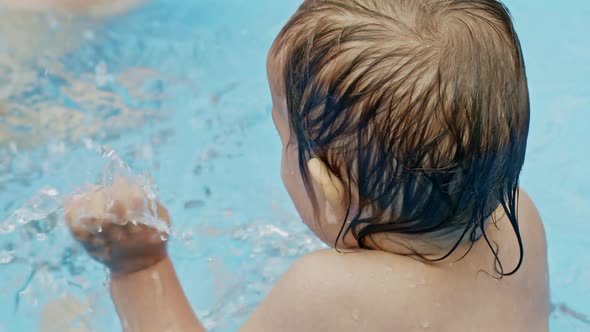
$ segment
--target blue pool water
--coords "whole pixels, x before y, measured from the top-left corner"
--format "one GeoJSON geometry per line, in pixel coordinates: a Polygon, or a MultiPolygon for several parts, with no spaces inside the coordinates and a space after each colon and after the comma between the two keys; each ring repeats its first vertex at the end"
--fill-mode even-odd
{"type": "MultiPolygon", "coordinates": [[[[303,254],[323,246],[302,226],[281,184],[278,172],[280,145],[270,118],[270,100],[265,75],[265,54],[277,32],[299,3],[295,0],[196,0],[166,0],[155,2],[128,15],[102,23],[81,23],[75,18],[20,14],[21,22],[34,21],[29,46],[19,49],[17,41],[5,39],[15,35],[10,26],[0,26],[0,91],[0,331],[117,331],[121,329],[105,288],[105,270],[87,258],[71,240],[60,219],[55,194],[60,195],[80,185],[94,181],[104,163],[96,151],[103,143],[112,146],[135,170],[149,170],[159,188],[159,196],[170,209],[176,231],[171,243],[171,254],[193,306],[213,331],[234,331],[244,321],[288,265],[303,254]],[[17,223],[19,215],[29,221],[26,225],[17,223]],[[65,28],[76,32],[63,34],[65,28]]],[[[522,184],[536,202],[546,225],[549,247],[550,277],[553,308],[551,331],[590,331],[590,229],[590,180],[585,175],[590,166],[588,142],[590,138],[590,42],[586,34],[590,29],[590,2],[579,0],[564,2],[510,0],[506,2],[513,13],[526,56],[532,101],[531,135],[522,184]]]]}

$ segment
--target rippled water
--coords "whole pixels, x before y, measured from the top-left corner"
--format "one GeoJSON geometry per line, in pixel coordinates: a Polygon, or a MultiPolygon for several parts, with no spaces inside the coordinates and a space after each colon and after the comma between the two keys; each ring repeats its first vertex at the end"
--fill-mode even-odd
{"type": "MultiPolygon", "coordinates": [[[[150,171],[160,198],[171,211],[174,228],[170,250],[190,300],[204,322],[215,331],[234,331],[294,259],[322,246],[300,223],[278,176],[280,145],[270,118],[270,102],[265,75],[265,54],[273,38],[299,1],[198,0],[194,1],[169,0],[156,2],[129,15],[105,22],[87,22],[75,17],[0,12],[0,128],[0,331],[115,331],[121,329],[106,290],[104,269],[89,259],[72,240],[61,218],[60,197],[78,186],[98,181],[105,162],[97,151],[107,143],[137,172],[150,171]]],[[[522,183],[537,203],[547,227],[554,312],[551,323],[553,331],[590,331],[590,259],[589,223],[590,181],[584,175],[590,164],[587,145],[590,116],[590,46],[583,32],[589,30],[590,7],[586,1],[577,0],[557,5],[535,1],[509,1],[526,53],[533,109],[529,150],[522,183]]]]}

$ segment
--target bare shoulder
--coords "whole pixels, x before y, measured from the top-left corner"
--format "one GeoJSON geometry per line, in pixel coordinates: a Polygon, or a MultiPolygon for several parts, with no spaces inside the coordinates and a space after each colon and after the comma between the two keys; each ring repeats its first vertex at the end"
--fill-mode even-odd
{"type": "Polygon", "coordinates": [[[526,191],[521,188],[519,191],[518,210],[519,224],[524,243],[527,244],[528,249],[534,253],[537,258],[540,255],[546,256],[546,239],[545,230],[542,219],[536,206],[532,199],[526,191]]]}
{"type": "MultiPolygon", "coordinates": [[[[535,327],[535,331],[547,331],[549,308],[549,296],[547,250],[546,236],[542,219],[532,198],[523,189],[519,189],[518,206],[518,223],[523,246],[523,262],[519,270],[512,276],[503,278],[501,287],[494,288],[495,294],[501,296],[497,301],[510,299],[512,303],[519,305],[520,314],[519,319],[515,320],[514,324],[523,324],[530,327],[535,327]]],[[[509,223],[507,221],[500,225],[498,241],[503,250],[499,255],[502,262],[509,266],[513,266],[520,256],[520,252],[509,223]]]]}
{"type": "Polygon", "coordinates": [[[321,250],[308,255],[298,260],[283,276],[242,329],[241,331],[327,331],[336,330],[342,308],[339,304],[347,301],[346,288],[349,287],[346,276],[351,266],[344,260],[339,259],[338,254],[329,250],[321,250]]]}
{"type": "MultiPolygon", "coordinates": [[[[544,226],[541,217],[535,204],[527,192],[523,189],[519,188],[517,204],[517,211],[519,232],[522,240],[524,258],[523,270],[531,270],[526,267],[539,267],[546,261],[546,239],[544,226]]],[[[514,234],[513,226],[505,216],[504,211],[499,208],[501,214],[499,221],[496,225],[498,231],[495,239],[502,248],[500,256],[507,264],[507,266],[515,265],[520,255],[520,250],[514,234]]]]}
{"type": "Polygon", "coordinates": [[[519,190],[518,205],[519,203],[519,213],[524,216],[533,219],[539,223],[541,219],[538,210],[535,204],[529,194],[521,187],[519,190]]]}
{"type": "Polygon", "coordinates": [[[317,251],[300,259],[289,269],[243,328],[242,331],[335,331],[384,330],[397,328],[392,325],[400,321],[391,316],[402,312],[401,307],[414,297],[407,291],[410,287],[402,285],[408,282],[401,271],[410,269],[411,262],[405,262],[405,258],[390,254],[373,251],[362,251],[351,253],[339,253],[332,249],[317,251]],[[388,309],[388,320],[383,320],[382,307],[388,309]],[[375,326],[375,322],[386,322],[388,326],[375,326]],[[383,299],[390,299],[384,306],[383,299]],[[390,301],[394,294],[396,301],[390,301]]]}

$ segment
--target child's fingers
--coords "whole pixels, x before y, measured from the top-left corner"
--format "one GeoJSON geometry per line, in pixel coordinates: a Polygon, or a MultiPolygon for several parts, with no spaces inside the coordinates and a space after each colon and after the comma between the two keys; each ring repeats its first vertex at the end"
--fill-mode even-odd
{"type": "Polygon", "coordinates": [[[123,224],[129,219],[129,215],[133,215],[133,211],[129,211],[130,207],[125,201],[117,200],[112,200],[108,205],[105,212],[115,217],[117,222],[123,224]]]}
{"type": "Polygon", "coordinates": [[[112,259],[112,247],[110,246],[94,242],[90,243],[82,243],[86,251],[96,260],[104,264],[108,264],[112,259]]]}
{"type": "Polygon", "coordinates": [[[145,194],[143,190],[139,185],[132,181],[122,176],[118,175],[114,177],[114,178],[109,190],[108,190],[113,200],[120,200],[124,201],[133,199],[134,200],[145,199],[145,194]]]}
{"type": "Polygon", "coordinates": [[[169,213],[166,207],[164,207],[158,200],[157,205],[157,213],[158,219],[162,220],[163,221],[168,225],[166,226],[170,226],[171,223],[169,213]]]}
{"type": "Polygon", "coordinates": [[[83,217],[70,220],[68,223],[71,232],[78,241],[83,242],[91,242],[95,239],[102,236],[105,226],[104,219],[100,218],[92,217],[83,217]]]}
{"type": "Polygon", "coordinates": [[[119,225],[112,225],[114,226],[108,228],[108,235],[105,236],[107,236],[113,241],[115,241],[119,243],[124,243],[128,241],[129,241],[129,234],[125,226],[119,225]]]}
{"type": "Polygon", "coordinates": [[[91,216],[98,218],[104,215],[106,200],[104,192],[101,189],[96,191],[91,191],[73,196],[65,200],[63,204],[64,206],[64,215],[66,220],[70,226],[79,222],[84,218],[88,219],[91,216]]]}

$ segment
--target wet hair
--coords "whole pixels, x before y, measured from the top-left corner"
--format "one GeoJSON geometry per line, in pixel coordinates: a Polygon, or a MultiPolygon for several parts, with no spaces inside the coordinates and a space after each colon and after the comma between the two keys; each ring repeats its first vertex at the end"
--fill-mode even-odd
{"type": "Polygon", "coordinates": [[[274,54],[282,59],[282,78],[293,142],[297,144],[301,172],[308,192],[317,208],[306,163],[312,156],[322,159],[334,174],[348,183],[349,199],[355,189],[359,207],[353,213],[349,203],[347,218],[335,243],[350,231],[361,248],[367,248],[372,235],[384,233],[425,236],[431,239],[453,239],[455,244],[440,260],[446,258],[462,243],[483,237],[494,254],[497,272],[502,276],[514,274],[522,264],[523,248],[517,217],[518,182],[525,155],[529,123],[529,97],[522,51],[507,8],[500,2],[492,0],[309,0],[304,2],[280,33],[273,48],[274,54]],[[498,258],[498,250],[487,237],[485,228],[498,206],[502,208],[516,235],[520,250],[518,265],[510,272],[505,272],[498,258]]]}

